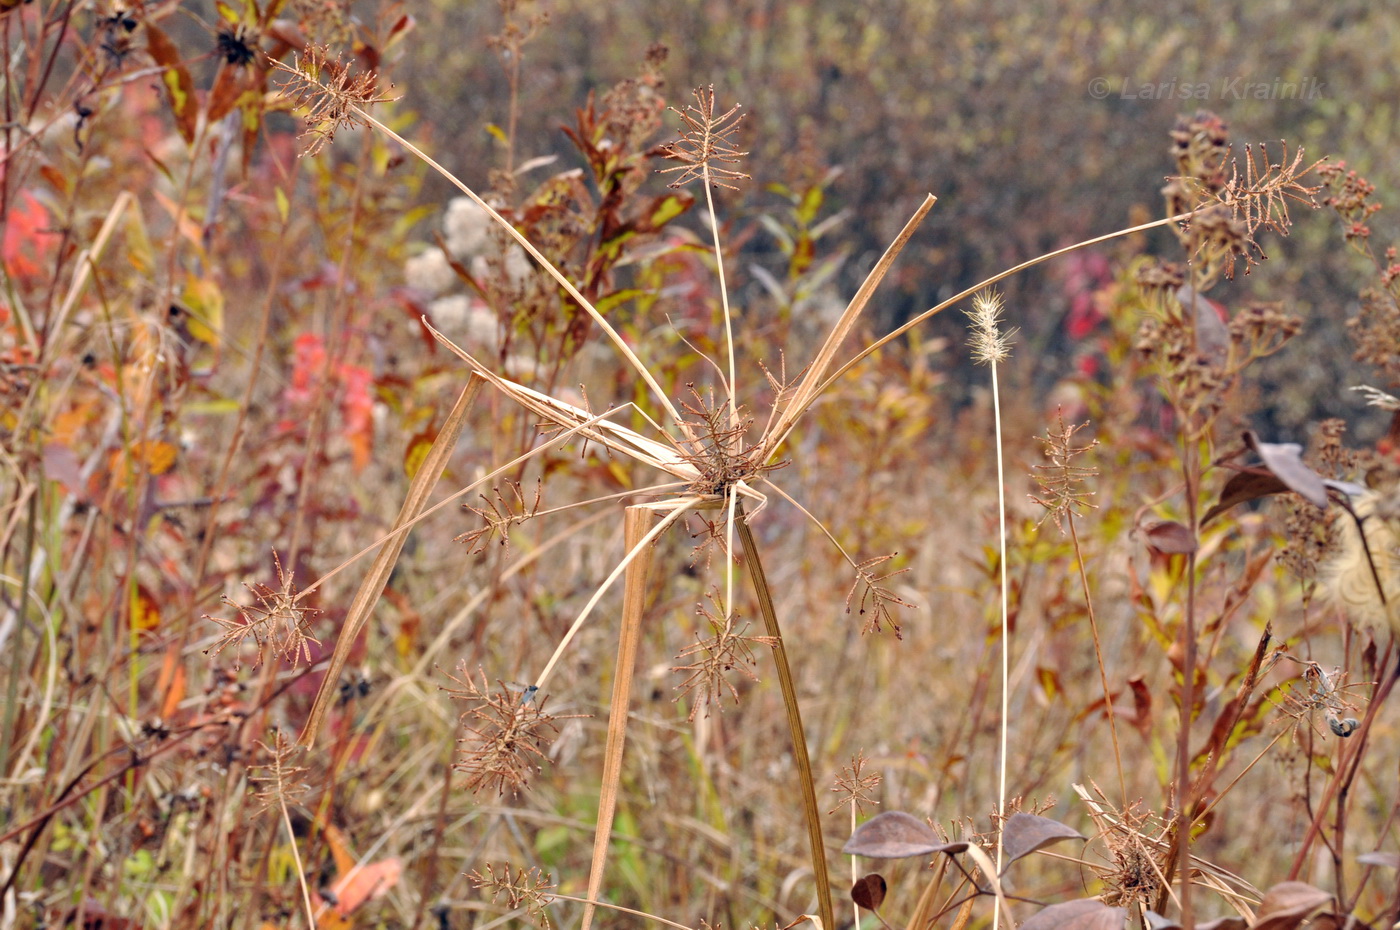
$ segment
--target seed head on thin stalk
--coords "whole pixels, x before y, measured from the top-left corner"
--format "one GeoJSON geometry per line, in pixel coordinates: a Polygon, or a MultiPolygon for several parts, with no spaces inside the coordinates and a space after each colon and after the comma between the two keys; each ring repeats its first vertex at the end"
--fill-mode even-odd
{"type": "MultiPolygon", "coordinates": [[[[969,341],[976,359],[990,367],[992,384],[998,495],[1000,568],[1001,666],[1002,691],[998,783],[998,811],[1004,814],[1006,807],[1006,776],[1009,735],[1009,589],[1007,558],[1007,525],[1005,499],[1005,485],[998,375],[998,365],[1009,357],[1011,338],[1015,331],[1002,329],[1000,320],[1003,304],[1000,294],[992,290],[982,290],[973,297],[973,309],[967,313],[973,333],[969,341]]],[[[996,866],[1001,869],[1003,855],[1003,845],[999,830],[996,848],[996,866]]],[[[994,927],[1000,926],[1000,897],[994,909],[994,927]]]]}
{"type": "Polygon", "coordinates": [[[303,134],[308,140],[301,156],[314,155],[333,140],[337,130],[368,126],[361,110],[378,103],[390,102],[397,98],[378,94],[378,76],[373,72],[355,72],[337,56],[332,60],[328,46],[312,45],[306,49],[306,57],[295,56],[292,66],[280,61],[273,61],[273,67],[289,76],[283,85],[283,91],[292,97],[295,108],[306,110],[307,128],[303,134]]]}
{"type": "Polygon", "coordinates": [[[310,622],[320,610],[301,605],[292,573],[285,572],[275,551],[273,557],[280,585],[275,589],[261,582],[245,585],[258,603],[241,604],[226,595],[222,599],[225,605],[237,612],[237,618],[226,619],[205,614],[206,618],[224,629],[218,641],[205,653],[212,658],[232,646],[237,661],[237,654],[247,639],[252,639],[258,651],[254,667],[260,666],[268,651],[294,665],[311,661],[310,643],[321,644],[311,632],[310,622]]]}
{"type": "MultiPolygon", "coordinates": [[[[857,752],[835,781],[832,791],[840,795],[840,800],[827,814],[834,814],[845,806],[849,806],[849,821],[851,834],[856,830],[858,812],[864,804],[879,804],[871,795],[880,785],[882,778],[878,772],[865,774],[864,770],[869,760],[864,756],[863,750],[857,752]]],[[[852,856],[851,867],[852,884],[854,888],[859,877],[857,863],[852,856]]],[[[859,906],[853,903],[854,926],[859,927],[859,906]]]]}
{"type": "Polygon", "coordinates": [[[1040,487],[1043,498],[1031,495],[1031,499],[1047,509],[1043,520],[1051,517],[1062,534],[1068,532],[1071,538],[1094,645],[1114,754],[1122,803],[1127,804],[1125,779],[1121,759],[1112,694],[1109,685],[1097,623],[1074,519],[1096,505],[1090,502],[1093,492],[1085,489],[1083,484],[1098,474],[1092,467],[1075,464],[1075,459],[1093,449],[1098,443],[1093,439],[1085,445],[1076,445],[1075,436],[1088,423],[1072,426],[1065,424],[1062,410],[1057,410],[1057,424],[1041,440],[1049,464],[1036,465],[1034,478],[1040,487]]]}
{"type": "Polygon", "coordinates": [[[739,418],[735,394],[736,369],[732,323],[712,190],[717,187],[738,190],[732,182],[750,177],[720,164],[736,164],[749,153],[738,150],[731,139],[743,119],[739,104],[717,117],[714,111],[714,86],[704,89],[696,88],[693,93],[698,105],[681,110],[671,108],[682,120],[681,138],[662,148],[663,156],[682,163],[659,171],[664,174],[681,172],[669,187],[679,188],[694,180],[701,180],[705,189],[713,242],[726,335],[728,358],[728,383],[724,386],[729,397],[731,421],[737,425],[739,418]]]}

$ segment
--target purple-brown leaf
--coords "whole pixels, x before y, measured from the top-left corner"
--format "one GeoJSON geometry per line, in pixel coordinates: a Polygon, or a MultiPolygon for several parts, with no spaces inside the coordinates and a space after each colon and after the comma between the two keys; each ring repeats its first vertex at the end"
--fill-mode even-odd
{"type": "Polygon", "coordinates": [[[880,814],[858,827],[841,851],[846,854],[875,858],[902,858],[926,855],[937,851],[958,852],[966,849],[966,843],[945,844],[924,821],[901,811],[888,811],[880,814]]]}
{"type": "Polygon", "coordinates": [[[1332,902],[1331,894],[1307,883],[1291,881],[1277,884],[1267,891],[1256,913],[1256,919],[1250,930],[1292,930],[1299,926],[1315,912],[1332,902]]]}
{"type": "Polygon", "coordinates": [[[1175,521],[1163,521],[1144,526],[1143,531],[1148,546],[1160,553],[1167,554],[1188,554],[1196,550],[1197,544],[1195,537],[1188,527],[1175,521]]]}
{"type": "Polygon", "coordinates": [[[859,907],[874,911],[878,909],[887,895],[887,881],[879,873],[870,873],[855,882],[851,890],[851,898],[859,907]]]}
{"type": "Polygon", "coordinates": [[[1019,925],[1020,930],[1123,930],[1127,911],[1121,907],[1110,907],[1095,899],[1079,899],[1046,907],[1019,925]]]}
{"type": "Polygon", "coordinates": [[[1065,824],[1050,818],[1021,812],[1010,816],[1003,825],[1002,838],[1003,850],[1007,864],[1053,843],[1069,839],[1085,839],[1082,834],[1065,824]]]}

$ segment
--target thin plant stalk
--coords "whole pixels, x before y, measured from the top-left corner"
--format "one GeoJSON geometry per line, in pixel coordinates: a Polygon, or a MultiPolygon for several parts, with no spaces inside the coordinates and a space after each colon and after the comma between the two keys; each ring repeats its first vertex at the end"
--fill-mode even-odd
{"type": "Polygon", "coordinates": [[[1104,696],[1106,717],[1108,721],[1120,791],[1120,802],[1126,806],[1128,800],[1114,707],[1106,670],[1100,636],[1087,578],[1086,570],[1074,520],[1073,511],[1068,511],[1066,517],[1073,546],[1095,650],[1095,656],[1104,696]]]}
{"type": "MultiPolygon", "coordinates": [[[[990,364],[993,403],[997,473],[999,528],[1001,657],[1001,712],[999,741],[998,788],[998,815],[1004,824],[1007,790],[1007,761],[1009,738],[1009,589],[1007,555],[1007,522],[1006,518],[1004,457],[998,371],[998,365],[994,361],[990,364]]],[[[999,875],[1003,860],[1003,831],[999,828],[997,834],[996,865],[999,875]]],[[[994,908],[994,927],[1000,927],[1000,896],[994,908]]]]}
{"type": "Polygon", "coordinates": [[[729,403],[731,424],[737,424],[739,420],[735,395],[737,385],[735,355],[732,321],[717,219],[713,199],[709,166],[707,162],[703,171],[703,182],[709,214],[725,330],[726,345],[728,360],[728,382],[726,387],[729,403]]]}
{"type": "Polygon", "coordinates": [[[819,914],[824,930],[833,930],[836,926],[815,786],[794,681],[784,645],[773,599],[761,561],[757,545],[740,504],[736,523],[758,604],[765,623],[767,634],[774,639],[773,653],[789,726],[807,823],[811,860],[817,891],[819,914]]]}

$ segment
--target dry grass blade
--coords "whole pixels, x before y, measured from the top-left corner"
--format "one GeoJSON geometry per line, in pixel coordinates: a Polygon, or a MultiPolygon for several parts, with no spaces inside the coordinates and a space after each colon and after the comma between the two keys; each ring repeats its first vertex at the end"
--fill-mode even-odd
{"type": "MultiPolygon", "coordinates": [[[[624,527],[625,546],[629,552],[642,548],[639,556],[630,563],[626,570],[619,645],[616,660],[597,821],[587,893],[589,900],[596,900],[600,894],[619,788],[632,682],[642,630],[642,614],[645,601],[646,580],[651,561],[652,547],[643,543],[648,525],[655,520],[654,510],[644,506],[631,506],[625,510],[624,527]]],[[[581,930],[590,930],[596,907],[590,903],[585,907],[581,930]]]]}
{"type": "MultiPolygon", "coordinates": [[[[407,538],[407,532],[395,532],[382,546],[369,572],[359,587],[348,611],[324,677],[298,741],[302,745],[311,747],[327,713],[336,700],[339,690],[339,677],[355,640],[380,597],[407,538]]],[[[485,383],[484,379],[473,375],[460,395],[412,482],[392,530],[399,531],[413,522],[423,510],[455,447],[468,411],[485,383]]]]}
{"type": "Polygon", "coordinates": [[[855,325],[878,285],[937,200],[934,196],[928,195],[870,272],[825,340],[799,382],[793,389],[791,401],[764,437],[762,460],[768,461],[800,418],[825,388],[828,383],[824,378],[842,344],[855,325]]]}

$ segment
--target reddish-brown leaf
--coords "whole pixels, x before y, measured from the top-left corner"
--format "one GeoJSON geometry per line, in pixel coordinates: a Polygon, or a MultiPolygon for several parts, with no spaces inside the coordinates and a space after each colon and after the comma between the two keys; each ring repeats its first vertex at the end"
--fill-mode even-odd
{"type": "Polygon", "coordinates": [[[1244,433],[1244,442],[1263,459],[1264,466],[1292,490],[1318,507],[1326,507],[1328,502],[1326,485],[1323,478],[1302,461],[1302,447],[1294,443],[1263,443],[1251,430],[1244,433]]]}
{"type": "Polygon", "coordinates": [[[145,27],[147,34],[147,49],[155,63],[164,68],[162,80],[177,128],[187,144],[193,141],[198,121],[198,102],[192,77],[176,46],[162,30],[147,21],[145,27]]]}
{"type": "Polygon", "coordinates": [[[1254,467],[1248,467],[1236,472],[1221,489],[1217,503],[1207,510],[1201,521],[1202,527],[1222,513],[1241,503],[1284,492],[1289,489],[1283,481],[1266,469],[1254,467]]]}
{"type": "Polygon", "coordinates": [[[870,873],[855,882],[851,890],[851,898],[858,906],[873,911],[878,910],[887,894],[887,882],[879,873],[870,873]]]}
{"type": "Polygon", "coordinates": [[[1167,554],[1186,554],[1196,551],[1197,544],[1194,534],[1184,525],[1175,521],[1163,521],[1144,526],[1143,531],[1147,545],[1158,553],[1167,554]]]}

